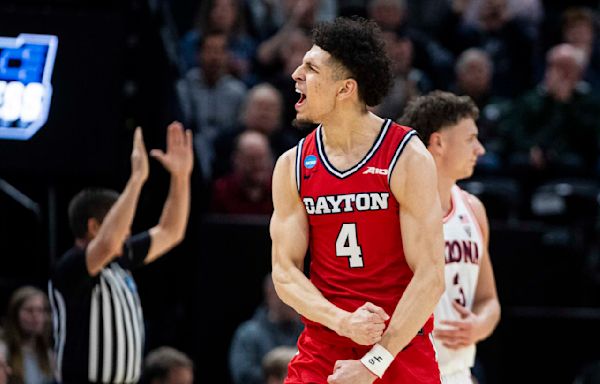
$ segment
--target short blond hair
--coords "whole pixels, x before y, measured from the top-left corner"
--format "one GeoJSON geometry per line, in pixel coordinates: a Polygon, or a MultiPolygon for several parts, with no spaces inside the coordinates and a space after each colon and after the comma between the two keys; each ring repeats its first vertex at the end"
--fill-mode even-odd
{"type": "Polygon", "coordinates": [[[271,350],[263,357],[262,364],[263,371],[265,379],[269,377],[274,376],[279,379],[283,379],[286,377],[288,364],[297,352],[296,347],[286,346],[280,346],[271,350]]]}

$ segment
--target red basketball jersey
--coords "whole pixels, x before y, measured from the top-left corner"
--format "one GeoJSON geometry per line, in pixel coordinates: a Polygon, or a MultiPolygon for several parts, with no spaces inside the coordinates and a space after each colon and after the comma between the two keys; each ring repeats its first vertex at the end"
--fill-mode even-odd
{"type": "MultiPolygon", "coordinates": [[[[399,220],[399,204],[390,190],[389,178],[406,144],[417,132],[386,119],[375,142],[364,158],[350,169],[341,171],[329,163],[324,149],[322,126],[317,128],[298,144],[296,160],[296,182],[309,219],[310,280],[329,301],[340,308],[352,312],[368,301],[381,307],[391,316],[413,274],[405,259],[399,220]]],[[[313,336],[337,344],[354,345],[352,341],[317,323],[304,319],[307,332],[313,336]]]]}

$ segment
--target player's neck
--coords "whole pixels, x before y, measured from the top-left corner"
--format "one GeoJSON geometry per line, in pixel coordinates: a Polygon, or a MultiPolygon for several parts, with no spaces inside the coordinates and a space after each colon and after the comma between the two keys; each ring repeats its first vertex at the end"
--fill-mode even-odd
{"type": "Polygon", "coordinates": [[[325,146],[327,148],[340,150],[344,152],[348,152],[356,148],[368,144],[369,148],[379,133],[383,124],[383,119],[367,111],[363,112],[345,112],[335,114],[326,119],[322,123],[325,146]]]}
{"type": "Polygon", "coordinates": [[[439,172],[438,177],[438,191],[440,198],[443,213],[444,217],[449,213],[452,208],[452,196],[451,191],[456,182],[454,179],[447,177],[439,172]]]}

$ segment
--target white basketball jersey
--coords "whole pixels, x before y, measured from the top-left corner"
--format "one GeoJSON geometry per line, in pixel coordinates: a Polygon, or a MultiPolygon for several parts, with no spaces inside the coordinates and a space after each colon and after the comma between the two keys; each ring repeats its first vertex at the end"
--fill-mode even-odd
{"type": "MultiPolygon", "coordinates": [[[[434,312],[436,329],[444,329],[445,325],[440,325],[440,320],[460,320],[460,314],[451,306],[454,301],[472,310],[478,280],[480,259],[483,257],[484,245],[480,226],[467,200],[467,196],[458,186],[454,185],[451,190],[452,206],[450,213],[445,217],[443,226],[445,245],[445,276],[446,288],[434,312]]],[[[454,372],[467,370],[473,366],[475,357],[475,345],[456,350],[446,349],[439,340],[434,339],[441,375],[447,375],[454,372]]]]}

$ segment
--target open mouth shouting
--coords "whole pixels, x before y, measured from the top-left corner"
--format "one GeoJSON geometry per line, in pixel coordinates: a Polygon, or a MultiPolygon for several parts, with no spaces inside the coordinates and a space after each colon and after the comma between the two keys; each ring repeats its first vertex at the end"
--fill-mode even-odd
{"type": "Polygon", "coordinates": [[[299,99],[295,105],[295,109],[297,110],[305,103],[306,99],[306,95],[303,93],[297,88],[296,87],[296,92],[300,94],[300,98],[299,99]]]}

